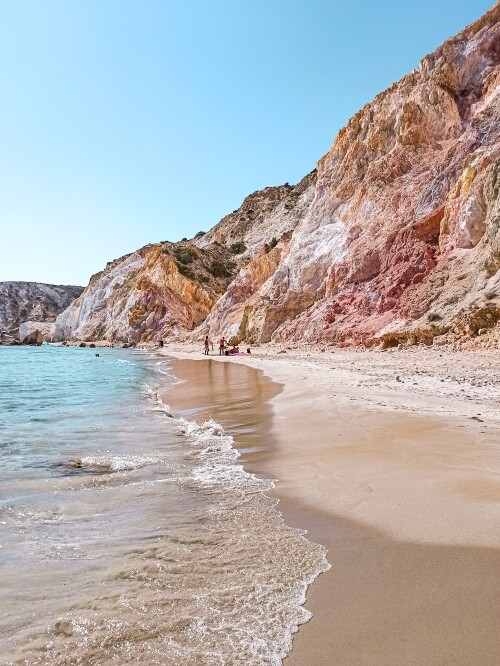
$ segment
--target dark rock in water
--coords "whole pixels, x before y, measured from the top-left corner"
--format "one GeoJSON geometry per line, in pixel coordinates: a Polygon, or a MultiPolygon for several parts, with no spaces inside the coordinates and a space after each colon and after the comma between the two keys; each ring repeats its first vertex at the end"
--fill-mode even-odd
{"type": "Polygon", "coordinates": [[[95,348],[97,346],[93,343],[92,343],[88,346],[91,348],[95,348]]]}
{"type": "Polygon", "coordinates": [[[85,342],[81,342],[79,345],[79,347],[85,347],[87,346],[85,342]]]}

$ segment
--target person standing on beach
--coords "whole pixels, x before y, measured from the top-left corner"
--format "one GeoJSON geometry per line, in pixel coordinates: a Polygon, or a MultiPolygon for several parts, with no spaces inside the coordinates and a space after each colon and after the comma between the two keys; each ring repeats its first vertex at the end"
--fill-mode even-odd
{"type": "Polygon", "coordinates": [[[209,340],[208,335],[207,335],[204,342],[204,353],[205,355],[209,355],[209,348],[210,344],[209,340]]]}
{"type": "Polygon", "coordinates": [[[226,338],[222,337],[219,343],[219,355],[224,355],[225,347],[225,339],[226,338]]]}

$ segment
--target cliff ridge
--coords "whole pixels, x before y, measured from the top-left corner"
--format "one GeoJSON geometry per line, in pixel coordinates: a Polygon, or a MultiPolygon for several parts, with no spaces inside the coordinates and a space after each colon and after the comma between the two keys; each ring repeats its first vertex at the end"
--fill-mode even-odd
{"type": "Polygon", "coordinates": [[[344,345],[455,342],[480,336],[496,345],[500,340],[500,240],[500,4],[496,4],[491,10],[422,60],[418,68],[384,91],[351,118],[312,172],[295,187],[287,184],[258,191],[246,198],[241,207],[221,220],[211,230],[183,243],[151,245],[111,264],[91,282],[81,297],[56,319],[56,339],[101,339],[139,342],[167,337],[199,339],[205,335],[233,337],[252,343],[296,340],[321,341],[344,345]]]}

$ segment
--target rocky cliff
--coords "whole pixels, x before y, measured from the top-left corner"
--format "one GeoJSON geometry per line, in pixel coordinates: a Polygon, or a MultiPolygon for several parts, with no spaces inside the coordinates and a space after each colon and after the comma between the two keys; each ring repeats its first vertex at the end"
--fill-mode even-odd
{"type": "Polygon", "coordinates": [[[83,294],[64,312],[57,318],[53,339],[58,341],[67,340],[106,340],[112,342],[138,343],[170,338],[182,338],[201,324],[227,291],[239,270],[251,263],[255,255],[268,253],[270,257],[277,255],[277,247],[288,243],[295,227],[309,205],[315,176],[314,171],[295,187],[288,185],[267,188],[246,198],[241,207],[223,219],[216,227],[206,234],[198,234],[195,239],[178,243],[166,242],[147,246],[134,253],[109,263],[103,271],[93,276],[83,294]]]}
{"type": "Polygon", "coordinates": [[[180,275],[178,262],[166,261],[159,246],[145,249],[114,264],[93,280],[80,300],[58,319],[59,335],[112,337],[144,339],[193,331],[191,337],[233,335],[249,342],[299,340],[331,341],[339,344],[451,341],[496,331],[500,313],[500,10],[499,4],[420,62],[419,67],[361,109],[338,134],[330,151],[318,162],[317,169],[296,186],[271,187],[249,196],[239,208],[189,245],[202,255],[217,252],[222,262],[233,261],[225,282],[207,287],[196,273],[180,275]]]}
{"type": "Polygon", "coordinates": [[[362,340],[368,343],[428,340],[439,335],[460,336],[493,327],[499,318],[498,269],[498,198],[500,167],[500,7],[498,3],[489,13],[421,61],[419,68],[383,93],[354,116],[336,138],[330,151],[319,161],[313,195],[287,246],[274,258],[273,272],[259,269],[263,258],[257,257],[238,276],[204,325],[213,334],[242,335],[250,341],[303,339],[355,343],[362,340]],[[255,272],[263,275],[257,290],[251,290],[255,272]]]}
{"type": "Polygon", "coordinates": [[[191,241],[175,244],[166,242],[147,246],[131,254],[109,263],[103,271],[93,276],[83,294],[64,312],[57,318],[53,340],[102,340],[132,343],[153,341],[169,337],[179,337],[190,331],[204,320],[219,297],[223,294],[237,269],[239,248],[231,249],[213,243],[205,249],[199,248],[191,241]]]}
{"type": "Polygon", "coordinates": [[[83,287],[73,286],[51,285],[47,284],[30,282],[12,282],[0,282],[0,342],[17,338],[20,324],[29,320],[37,320],[41,322],[54,322],[57,315],[67,308],[73,300],[83,292],[83,287]]]}

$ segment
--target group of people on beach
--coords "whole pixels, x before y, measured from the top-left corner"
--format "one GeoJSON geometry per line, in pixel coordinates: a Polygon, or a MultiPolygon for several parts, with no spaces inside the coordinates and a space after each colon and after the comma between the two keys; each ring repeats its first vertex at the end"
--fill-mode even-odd
{"type": "MultiPolygon", "coordinates": [[[[239,354],[240,350],[238,345],[234,344],[230,346],[225,339],[224,335],[219,342],[219,355],[230,355],[239,354]]],[[[204,343],[204,354],[209,355],[210,348],[213,350],[214,347],[213,342],[210,341],[208,335],[206,335],[204,343]]],[[[250,348],[247,348],[246,353],[251,354],[250,348]]]]}

